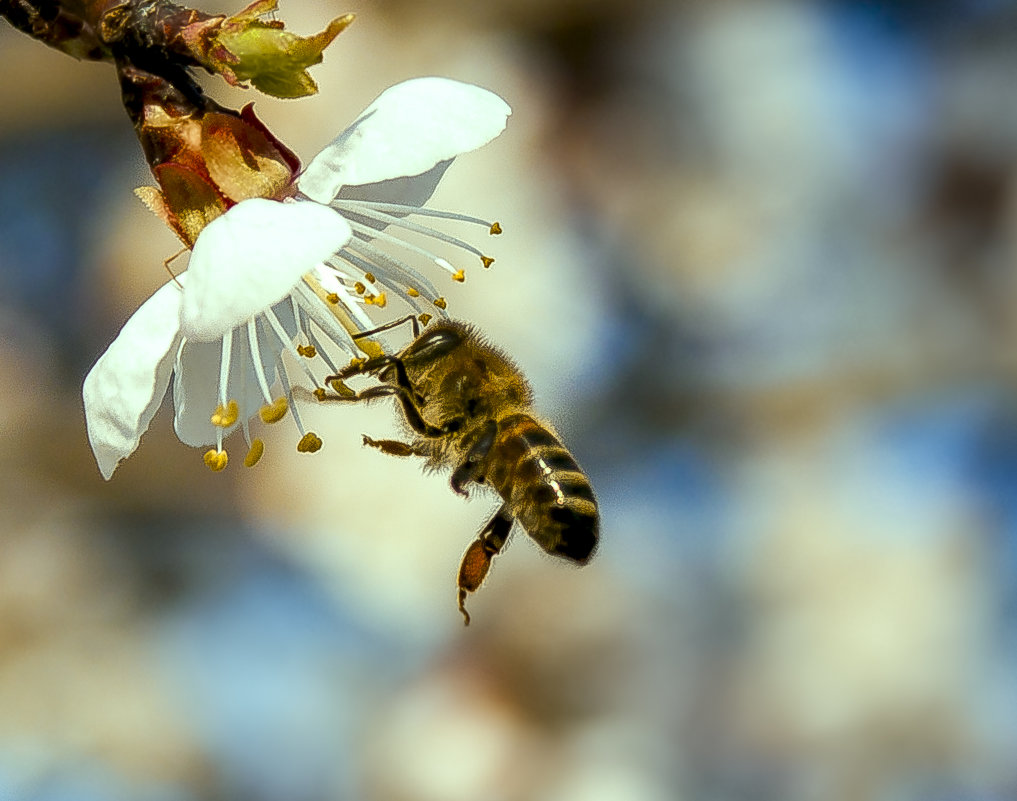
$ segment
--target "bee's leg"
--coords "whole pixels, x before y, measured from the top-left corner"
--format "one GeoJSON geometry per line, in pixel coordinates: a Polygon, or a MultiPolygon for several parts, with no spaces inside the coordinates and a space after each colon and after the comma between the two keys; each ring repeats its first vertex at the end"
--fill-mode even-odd
{"type": "Polygon", "coordinates": [[[471,442],[464,443],[468,449],[466,457],[453,471],[450,481],[453,491],[460,495],[467,496],[464,486],[472,481],[483,484],[484,478],[481,472],[481,465],[486,458],[494,443],[497,432],[497,423],[493,420],[489,420],[473,437],[471,442]]]}
{"type": "Polygon", "coordinates": [[[319,401],[350,402],[357,402],[385,397],[396,396],[400,401],[408,424],[417,432],[427,437],[434,438],[441,437],[459,430],[462,424],[461,420],[457,418],[450,421],[444,426],[435,426],[428,423],[422,417],[413,397],[403,387],[390,384],[381,384],[349,395],[331,394],[324,392],[316,395],[319,401]]]}
{"type": "Polygon", "coordinates": [[[464,617],[464,624],[469,626],[470,616],[465,607],[465,601],[468,593],[475,592],[484,580],[490,568],[492,560],[504,547],[514,520],[504,504],[489,521],[477,538],[467,549],[462,559],[458,576],[458,607],[464,617]]]}
{"type": "Polygon", "coordinates": [[[396,386],[385,384],[380,384],[358,392],[349,391],[349,394],[331,394],[325,391],[316,391],[314,394],[318,401],[348,402],[358,402],[371,400],[400,394],[401,390],[396,386]]]}
{"type": "Polygon", "coordinates": [[[413,445],[395,440],[375,440],[367,435],[363,435],[363,444],[380,450],[384,453],[390,455],[403,457],[425,455],[413,445]]]}
{"type": "Polygon", "coordinates": [[[435,426],[424,420],[413,396],[401,386],[386,385],[378,389],[386,388],[391,390],[390,394],[395,394],[399,398],[407,422],[414,431],[428,438],[435,438],[442,437],[457,431],[462,427],[463,421],[458,418],[454,418],[442,426],[435,426]]]}
{"type": "Polygon", "coordinates": [[[396,385],[413,398],[416,403],[423,405],[425,401],[424,397],[418,393],[409,378],[403,361],[394,355],[383,355],[363,361],[356,361],[341,370],[336,374],[325,377],[324,383],[330,386],[332,381],[337,379],[341,381],[356,375],[375,373],[379,373],[387,367],[392,367],[396,374],[396,385]]]}

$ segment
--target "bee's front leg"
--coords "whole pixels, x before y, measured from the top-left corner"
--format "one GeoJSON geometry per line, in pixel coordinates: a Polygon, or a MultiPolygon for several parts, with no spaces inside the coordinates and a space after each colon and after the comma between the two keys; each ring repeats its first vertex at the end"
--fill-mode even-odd
{"type": "Polygon", "coordinates": [[[396,378],[396,385],[419,405],[423,405],[426,399],[418,392],[409,378],[404,362],[397,356],[391,355],[384,355],[365,360],[356,360],[335,374],[326,377],[324,381],[326,385],[330,385],[333,380],[341,381],[358,375],[369,374],[378,374],[390,368],[394,370],[396,378]]]}
{"type": "Polygon", "coordinates": [[[366,389],[359,392],[346,395],[336,394],[329,394],[323,391],[315,393],[315,397],[322,402],[357,402],[388,397],[397,397],[402,406],[407,423],[417,432],[427,437],[434,438],[453,433],[461,428],[461,420],[453,419],[441,427],[432,425],[424,420],[411,394],[401,386],[388,384],[381,384],[366,389]]]}
{"type": "Polygon", "coordinates": [[[470,440],[465,443],[467,447],[467,454],[463,461],[453,471],[450,481],[453,491],[460,495],[467,496],[464,486],[472,481],[483,484],[482,464],[486,459],[494,443],[497,432],[497,423],[493,420],[488,420],[484,426],[470,436],[470,440]]]}
{"type": "Polygon", "coordinates": [[[469,625],[471,617],[465,608],[465,601],[468,593],[475,592],[483,582],[490,568],[493,558],[504,548],[514,520],[504,504],[490,520],[474,542],[468,547],[462,559],[458,576],[458,607],[464,617],[464,624],[469,625]]]}

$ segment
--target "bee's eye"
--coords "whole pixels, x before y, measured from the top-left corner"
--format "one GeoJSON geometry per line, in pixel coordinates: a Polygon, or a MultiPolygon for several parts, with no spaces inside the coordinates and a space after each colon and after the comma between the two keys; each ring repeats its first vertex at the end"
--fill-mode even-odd
{"type": "Polygon", "coordinates": [[[427,360],[440,357],[450,352],[462,341],[462,336],[455,330],[439,329],[423,334],[412,346],[406,355],[411,358],[427,360]]]}

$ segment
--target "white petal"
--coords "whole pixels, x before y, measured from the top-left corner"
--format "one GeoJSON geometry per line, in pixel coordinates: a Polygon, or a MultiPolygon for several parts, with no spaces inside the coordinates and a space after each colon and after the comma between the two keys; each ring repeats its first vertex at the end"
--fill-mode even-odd
{"type": "Polygon", "coordinates": [[[221,342],[196,342],[186,341],[183,345],[174,378],[174,424],[178,438],[185,444],[196,447],[216,444],[218,430],[211,422],[211,416],[218,405],[221,350],[221,342]]]}
{"type": "Polygon", "coordinates": [[[501,133],[512,110],[500,97],[476,86],[442,78],[428,77],[403,82],[386,90],[342,133],[313,160],[298,181],[298,187],[304,194],[320,203],[330,202],[343,186],[374,183],[390,179],[421,174],[441,162],[484,145],[501,133]]]}
{"type": "MultiPolygon", "coordinates": [[[[358,200],[398,204],[410,207],[423,207],[432,195],[452,160],[448,159],[440,162],[430,169],[418,175],[401,177],[368,184],[344,186],[339,192],[337,198],[347,200],[358,200]]],[[[361,220],[380,231],[386,227],[375,220],[361,220]]],[[[396,212],[394,216],[406,216],[396,212]]]]}
{"type": "Polygon", "coordinates": [[[181,329],[184,336],[193,341],[213,341],[285,297],[302,276],[342,247],[352,237],[349,225],[338,213],[324,206],[309,202],[285,203],[257,198],[242,201],[202,230],[194,246],[187,272],[189,279],[181,307],[181,329]]]}
{"type": "Polygon", "coordinates": [[[83,383],[83,399],[89,440],[101,473],[108,481],[120,462],[134,452],[165,395],[181,338],[179,330],[179,314],[182,292],[175,283],[171,282],[161,288],[134,313],[113,342],[92,368],[83,383]]]}

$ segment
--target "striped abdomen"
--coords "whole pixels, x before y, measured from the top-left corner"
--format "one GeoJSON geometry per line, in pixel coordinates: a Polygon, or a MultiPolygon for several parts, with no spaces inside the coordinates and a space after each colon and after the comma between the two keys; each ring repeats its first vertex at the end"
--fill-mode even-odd
{"type": "Polygon", "coordinates": [[[548,553],[563,556],[582,563],[588,560],[597,544],[599,533],[599,513],[591,484],[572,456],[549,431],[528,415],[516,414],[499,421],[497,435],[491,450],[485,479],[501,496],[526,532],[548,553]]]}

